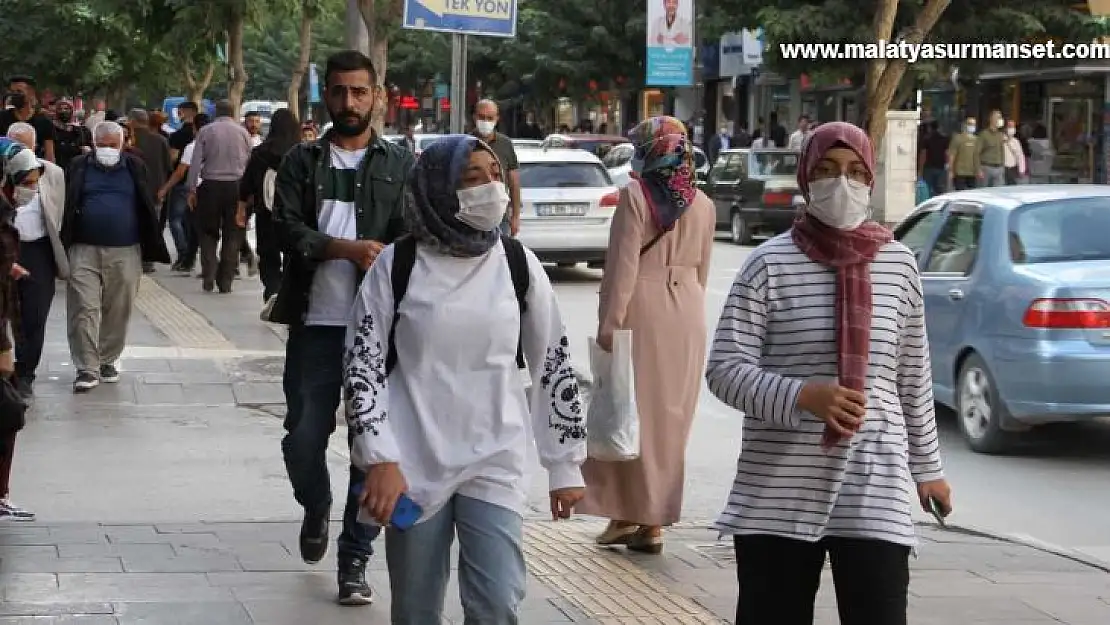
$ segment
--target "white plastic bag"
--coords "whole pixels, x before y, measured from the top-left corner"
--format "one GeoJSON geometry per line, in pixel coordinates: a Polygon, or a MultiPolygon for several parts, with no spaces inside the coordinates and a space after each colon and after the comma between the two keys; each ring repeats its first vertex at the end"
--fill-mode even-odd
{"type": "Polygon", "coordinates": [[[616,330],[613,334],[612,353],[605,352],[593,338],[589,339],[590,360],[594,383],[591,391],[587,415],[587,457],[603,461],[627,461],[640,458],[640,429],[635,397],[635,386],[632,356],[632,330],[616,330]]]}

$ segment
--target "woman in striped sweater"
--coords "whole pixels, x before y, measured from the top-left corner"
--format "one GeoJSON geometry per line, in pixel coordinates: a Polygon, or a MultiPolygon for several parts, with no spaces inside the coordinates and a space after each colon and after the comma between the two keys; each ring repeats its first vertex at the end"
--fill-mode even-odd
{"type": "Polygon", "coordinates": [[[738,625],[811,625],[813,604],[827,553],[831,562],[841,621],[844,625],[905,625],[909,579],[908,556],[915,542],[911,506],[935,500],[946,515],[951,509],[949,488],[943,477],[936,427],[921,285],[914,255],[882,226],[868,219],[874,175],[873,146],[864,132],[854,125],[835,121],[819,127],[803,146],[797,181],[808,204],[787,232],[754,249],[734,281],[716,332],[707,370],[708,385],[715,395],[744,414],[744,435],[735,482],[716,527],[734,538],[738,564],[738,625]]]}

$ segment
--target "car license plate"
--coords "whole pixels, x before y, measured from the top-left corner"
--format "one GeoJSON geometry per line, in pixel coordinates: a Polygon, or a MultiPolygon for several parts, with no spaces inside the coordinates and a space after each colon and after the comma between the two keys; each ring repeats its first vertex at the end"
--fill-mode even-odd
{"type": "Polygon", "coordinates": [[[806,204],[804,197],[801,195],[795,195],[793,199],[793,206],[802,206],[806,204]]]}
{"type": "Polygon", "coordinates": [[[583,216],[588,212],[588,204],[581,203],[567,204],[552,203],[550,204],[536,204],[535,206],[537,215],[543,217],[583,216]]]}

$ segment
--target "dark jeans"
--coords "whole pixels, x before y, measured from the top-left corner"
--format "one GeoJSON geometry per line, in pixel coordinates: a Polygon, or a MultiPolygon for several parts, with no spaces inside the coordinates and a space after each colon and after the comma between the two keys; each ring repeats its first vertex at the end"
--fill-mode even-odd
{"type": "Polygon", "coordinates": [[[19,262],[30,274],[17,282],[20,316],[20,331],[15,338],[15,371],[19,378],[32,383],[41,360],[48,317],[56,289],[56,275],[57,271],[52,244],[47,236],[32,242],[19,242],[19,262]]]}
{"type": "Polygon", "coordinates": [[[734,536],[739,587],[736,625],[812,625],[814,618],[814,603],[827,553],[830,561],[841,625],[907,625],[908,559],[911,548],[883,541],[829,537],[813,543],[767,535],[734,536]]]}
{"type": "Polygon", "coordinates": [[[242,229],[235,223],[238,199],[238,181],[225,181],[205,180],[199,185],[196,210],[196,221],[200,244],[203,285],[209,290],[214,283],[222,292],[230,291],[240,259],[239,254],[242,229]]]}
{"type": "Polygon", "coordinates": [[[1016,167],[1007,167],[1004,172],[1006,185],[1017,185],[1020,177],[1018,168],[1016,167]]]}
{"type": "Polygon", "coordinates": [[[940,195],[947,192],[947,174],[944,168],[925,167],[923,170],[923,180],[929,188],[930,192],[930,197],[940,195]]]}
{"type": "Polygon", "coordinates": [[[978,187],[977,178],[974,176],[955,176],[953,179],[953,190],[957,191],[962,190],[974,189],[978,187]]]}
{"type": "Polygon", "coordinates": [[[17,433],[11,432],[4,434],[0,434],[0,499],[8,498],[10,490],[10,477],[14,456],[14,451],[17,433]]]}
{"type": "Polygon", "coordinates": [[[177,185],[172,190],[168,199],[169,205],[169,226],[176,250],[178,263],[190,269],[194,265],[198,251],[199,243],[195,229],[194,216],[187,203],[188,193],[184,185],[177,185]]]}
{"type": "Polygon", "coordinates": [[[264,288],[263,298],[264,302],[279,291],[282,278],[282,256],[272,213],[261,207],[255,214],[256,249],[259,260],[259,270],[260,278],[264,288]]]}
{"type": "MultiPolygon", "coordinates": [[[[327,462],[328,440],[336,428],[336,413],[341,399],[346,328],[322,326],[290,326],[283,385],[287,403],[287,414],[284,424],[287,433],[282,442],[283,455],[296,500],[310,513],[331,504],[333,500],[327,462]]],[[[380,527],[357,523],[359,505],[357,491],[361,489],[366,474],[352,465],[349,469],[349,480],[344,511],[342,532],[338,539],[339,555],[369,557],[373,552],[371,544],[380,532],[380,527]]]]}

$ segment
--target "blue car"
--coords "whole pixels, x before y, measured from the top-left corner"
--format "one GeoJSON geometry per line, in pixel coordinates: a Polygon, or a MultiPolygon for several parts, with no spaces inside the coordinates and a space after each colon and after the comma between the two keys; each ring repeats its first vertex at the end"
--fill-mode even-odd
{"type": "Polygon", "coordinates": [[[984,453],[1004,453],[1018,434],[1043,424],[1086,420],[1110,415],[1110,185],[1020,185],[963,191],[939,196],[921,204],[895,231],[896,237],[916,253],[922,277],[936,401],[955,410],[962,433],[973,450],[984,453]]]}

